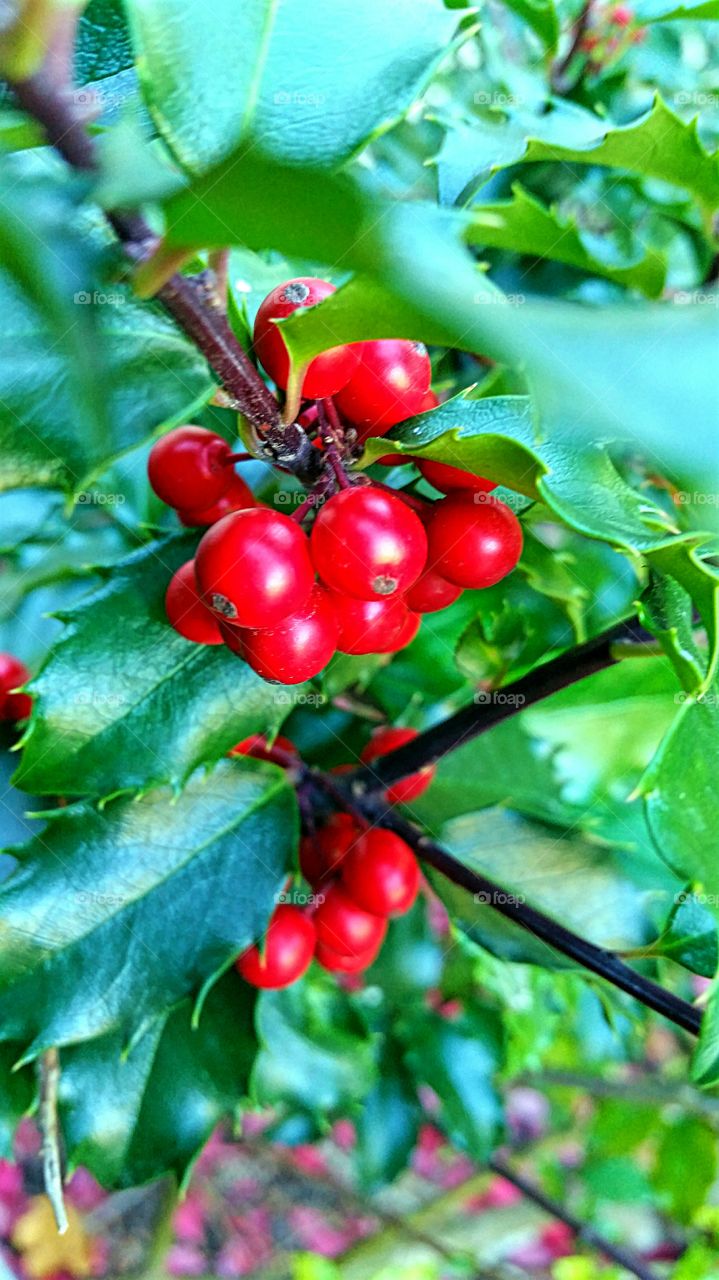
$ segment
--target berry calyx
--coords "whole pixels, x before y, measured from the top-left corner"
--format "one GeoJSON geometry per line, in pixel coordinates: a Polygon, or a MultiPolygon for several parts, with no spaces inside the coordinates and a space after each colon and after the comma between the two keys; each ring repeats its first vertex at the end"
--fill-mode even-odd
{"type": "Polygon", "coordinates": [[[491,586],[507,576],[517,564],[522,550],[522,536],[521,525],[512,511],[504,504],[490,497],[477,502],[478,495],[460,494],[449,496],[436,503],[428,527],[429,550],[428,567],[455,584],[463,587],[480,588],[491,586]]]}
{"type": "MultiPolygon", "coordinates": [[[[324,280],[312,277],[299,277],[287,281],[273,289],[261,303],[255,320],[253,338],[254,349],[266,372],[282,390],[286,389],[290,372],[290,358],[281,330],[274,321],[290,315],[298,308],[314,306],[335,292],[335,286],[324,280]]],[[[359,363],[359,351],[355,345],[340,345],[323,352],[310,362],[303,379],[301,393],[304,398],[317,399],[334,395],[346,384],[359,363]]]]}
{"type": "Polygon", "coordinates": [[[243,630],[240,642],[244,659],[262,679],[285,684],[298,684],[318,674],[327,664],[336,651],[338,636],[338,626],[329,596],[320,586],[314,585],[304,606],[271,628],[243,630]]]}
{"type": "Polygon", "coordinates": [[[364,600],[382,598],[409,588],[422,572],[427,557],[427,537],[423,526],[417,515],[400,498],[371,486],[346,488],[329,500],[320,510],[312,530],[311,545],[313,560],[320,577],[331,589],[364,600]]]}
{"type": "Polygon", "coordinates": [[[168,505],[183,510],[200,510],[216,502],[229,486],[232,472],[224,463],[231,452],[230,446],[216,433],[196,425],[185,425],[171,431],[157,441],[152,448],[148,460],[148,476],[154,492],[168,505]]]}
{"type": "Polygon", "coordinates": [[[313,957],[316,940],[315,928],[311,919],[296,907],[290,904],[281,904],[275,910],[271,918],[266,935],[261,945],[255,944],[242,953],[236,962],[236,968],[244,979],[253,986],[265,989],[276,989],[288,986],[300,978],[307,970],[313,957]]]}
{"type": "Polygon", "coordinates": [[[337,396],[336,403],[341,413],[357,426],[360,440],[385,434],[391,426],[422,411],[423,401],[429,390],[431,378],[431,364],[424,344],[401,339],[383,339],[360,344],[359,363],[354,373],[337,396]]]}
{"type": "Polygon", "coordinates": [[[314,575],[306,537],[301,528],[287,516],[261,506],[230,513],[205,532],[198,546],[195,559],[197,584],[201,595],[213,612],[237,626],[254,628],[275,626],[306,603],[314,582],[314,575]]]}
{"type": "Polygon", "coordinates": [[[229,468],[229,483],[227,489],[215,502],[204,508],[193,510],[178,510],[178,516],[182,524],[188,527],[208,526],[215,523],[224,516],[236,510],[254,507],[256,503],[252,490],[234,471],[229,468]]]}
{"type": "Polygon", "coordinates": [[[348,814],[339,812],[332,815],[325,824],[312,834],[304,837],[300,846],[300,869],[307,880],[314,885],[337,870],[361,833],[353,818],[348,814]]]}
{"type": "Polygon", "coordinates": [[[323,901],[315,912],[314,919],[318,943],[340,954],[358,955],[380,945],[385,935],[387,927],[387,919],[367,911],[358,905],[342,886],[335,883],[328,888],[323,901]]]}
{"type": "Polygon", "coordinates": [[[346,973],[350,974],[363,972],[370,967],[377,957],[381,946],[381,942],[363,952],[345,953],[338,952],[318,942],[315,952],[315,958],[319,964],[329,972],[346,973]]]}
{"type": "Polygon", "coordinates": [[[182,565],[173,576],[168,586],[165,598],[165,609],[168,620],[175,631],[192,642],[209,645],[221,644],[223,639],[215,616],[199,595],[195,578],[194,561],[190,560],[182,565]]]}
{"type": "MultiPolygon", "coordinates": [[[[360,756],[361,761],[368,764],[415,739],[418,735],[418,731],[408,727],[381,727],[374,731],[369,743],[365,746],[360,756]]],[[[419,798],[428,788],[436,772],[434,766],[428,765],[422,769],[401,779],[388,788],[384,795],[388,804],[407,804],[419,798]]]]}
{"type": "Polygon", "coordinates": [[[28,681],[31,675],[30,671],[22,661],[11,654],[4,652],[0,654],[0,721],[14,722],[26,719],[30,716],[32,709],[32,696],[22,692],[13,692],[28,681]]]}
{"type": "Polygon", "coordinates": [[[396,595],[376,600],[362,600],[338,593],[330,593],[338,628],[337,649],[342,653],[355,655],[390,652],[401,646],[405,628],[410,616],[403,597],[396,595]]]}
{"type": "Polygon", "coordinates": [[[420,872],[414,853],[404,840],[391,831],[383,828],[374,828],[362,834],[344,861],[341,870],[342,884],[354,901],[366,910],[381,916],[403,915],[411,908],[419,892],[420,872]]]}
{"type": "Polygon", "coordinates": [[[447,607],[460,597],[462,593],[462,588],[450,582],[432,569],[427,569],[408,591],[405,598],[408,608],[420,614],[435,612],[447,607]]]}
{"type": "Polygon", "coordinates": [[[278,734],[272,741],[271,746],[264,734],[253,734],[243,740],[231,749],[227,755],[232,756],[241,755],[286,766],[287,761],[279,757],[292,756],[299,760],[299,754],[295,745],[288,738],[278,734]]]}
{"type": "Polygon", "coordinates": [[[489,492],[496,488],[496,483],[467,471],[461,468],[428,459],[416,458],[416,464],[425,479],[441,492],[448,493],[465,490],[471,492],[489,492]]]}

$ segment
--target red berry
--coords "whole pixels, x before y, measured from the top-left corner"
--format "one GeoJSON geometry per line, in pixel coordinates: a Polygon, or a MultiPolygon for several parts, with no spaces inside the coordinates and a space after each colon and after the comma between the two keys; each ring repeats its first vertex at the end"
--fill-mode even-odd
{"type": "Polygon", "coordinates": [[[416,462],[418,467],[425,479],[441,492],[448,493],[460,490],[466,490],[470,492],[489,492],[496,487],[496,483],[457,467],[427,459],[417,458],[416,462]]]}
{"type": "Polygon", "coordinates": [[[387,925],[386,919],[365,910],[356,903],[339,884],[331,884],[315,914],[314,919],[318,942],[332,950],[344,954],[358,954],[380,945],[385,936],[387,925]]]}
{"type": "Polygon", "coordinates": [[[419,630],[421,623],[421,618],[419,614],[408,611],[407,615],[401,631],[395,642],[384,652],[396,652],[408,646],[415,638],[419,630]]]}
{"type": "Polygon", "coordinates": [[[11,691],[25,684],[31,678],[31,673],[24,663],[13,655],[8,653],[0,653],[0,721],[14,722],[28,718],[32,710],[32,697],[26,693],[15,693],[11,691]]]}
{"type": "Polygon", "coordinates": [[[522,551],[522,536],[521,525],[512,511],[500,501],[490,498],[480,502],[476,500],[478,495],[454,494],[436,503],[428,527],[429,546],[428,567],[460,587],[481,588],[493,585],[508,575],[516,565],[522,551]]]}
{"type": "Polygon", "coordinates": [[[423,344],[400,339],[384,339],[361,344],[359,365],[337,397],[336,404],[342,414],[358,427],[359,438],[363,441],[368,435],[381,436],[393,425],[422,411],[423,401],[429,389],[431,377],[431,366],[427,351],[423,344]]]}
{"type": "Polygon", "coordinates": [[[286,987],[300,978],[307,970],[312,960],[316,939],[315,927],[311,919],[290,903],[277,906],[272,916],[262,946],[254,945],[243,952],[236,962],[236,967],[243,978],[253,986],[266,989],[286,987]]]}
{"type": "Polygon", "coordinates": [[[227,489],[216,502],[204,508],[190,511],[179,510],[177,514],[182,524],[188,527],[194,527],[214,524],[224,516],[234,511],[252,507],[256,505],[254,496],[249,486],[228,466],[230,481],[227,489]]]}
{"type": "Polygon", "coordinates": [[[173,576],[167,589],[165,600],[165,608],[168,620],[173,628],[185,638],[196,643],[211,645],[222,644],[223,638],[219,629],[216,617],[199,596],[196,583],[193,560],[189,560],[179,568],[173,576]]]}
{"type": "Polygon", "coordinates": [[[362,952],[348,953],[340,953],[319,942],[316,947],[315,957],[319,964],[329,972],[352,973],[359,973],[369,968],[376,958],[381,947],[381,940],[376,945],[362,952]]]}
{"type": "MultiPolygon", "coordinates": [[[[369,763],[415,739],[418,735],[418,730],[406,727],[383,727],[374,731],[370,741],[363,750],[360,757],[363,763],[369,763]]],[[[419,798],[427,789],[435,775],[435,767],[427,766],[422,769],[400,780],[387,789],[385,797],[389,804],[407,804],[419,798]]]]}
{"type": "Polygon", "coordinates": [[[312,556],[318,572],[326,584],[336,591],[365,600],[381,598],[406,590],[420,576],[427,557],[427,537],[422,523],[408,505],[394,495],[370,486],[346,488],[334,496],[321,508],[313,526],[311,537],[312,556]]]}
{"type": "Polygon", "coordinates": [[[427,569],[408,591],[405,597],[408,608],[420,614],[438,611],[447,607],[457,600],[462,593],[462,589],[442,577],[432,569],[427,569]]]}
{"type": "MultiPolygon", "coordinates": [[[[255,351],[265,370],[280,388],[286,389],[290,371],[290,358],[281,330],[274,322],[291,314],[298,308],[314,306],[336,291],[335,286],[324,280],[312,277],[300,277],[285,282],[271,291],[262,302],[256,316],[253,339],[255,351]]],[[[343,345],[328,349],[311,361],[303,379],[302,396],[312,399],[332,396],[346,384],[359,363],[359,351],[355,345],[343,345]]]]}
{"type": "Polygon", "coordinates": [[[201,595],[215,612],[240,627],[272,627],[302,607],[310,594],[314,580],[307,539],[299,525],[286,516],[263,506],[228,514],[212,526],[201,539],[196,552],[196,578],[201,595]]]}
{"type": "Polygon", "coordinates": [[[375,653],[392,652],[398,647],[410,616],[403,597],[397,595],[377,600],[361,600],[338,593],[330,593],[339,629],[337,647],[340,652],[354,655],[375,653]]]}
{"type": "Polygon", "coordinates": [[[627,6],[623,5],[616,5],[612,11],[611,18],[614,24],[621,27],[627,27],[633,22],[635,16],[633,10],[627,6]]]}
{"type": "Polygon", "coordinates": [[[411,908],[418,894],[420,883],[420,871],[415,855],[405,841],[391,831],[381,828],[372,828],[361,836],[342,864],[341,875],[343,885],[354,901],[366,910],[380,916],[402,915],[411,908]]]}
{"type": "Polygon", "coordinates": [[[253,734],[243,740],[230,750],[229,756],[241,755],[276,763],[280,763],[276,754],[276,750],[300,758],[294,743],[282,735],[277,735],[269,746],[267,736],[259,734],[253,734]]]}
{"type": "Polygon", "coordinates": [[[168,505],[184,510],[202,509],[217,501],[229,486],[232,470],[224,464],[231,451],[229,445],[216,433],[194,425],[186,425],[171,431],[156,442],[150,453],[148,461],[148,475],[153,490],[168,505]]]}
{"type": "Polygon", "coordinates": [[[339,866],[360,835],[360,829],[350,815],[345,813],[334,813],[327,822],[312,835],[304,837],[300,847],[300,866],[304,876],[310,883],[314,884],[336,871],[339,866]]]}
{"type": "Polygon", "coordinates": [[[318,674],[327,664],[335,653],[338,639],[338,626],[328,593],[316,584],[305,604],[297,611],[272,628],[244,630],[240,642],[245,661],[264,679],[285,684],[298,684],[318,674]]]}

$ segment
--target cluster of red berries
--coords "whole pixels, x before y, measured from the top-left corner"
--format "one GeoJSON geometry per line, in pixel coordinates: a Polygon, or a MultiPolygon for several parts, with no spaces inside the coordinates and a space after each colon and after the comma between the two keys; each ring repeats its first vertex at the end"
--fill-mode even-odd
{"type": "Polygon", "coordinates": [[[595,12],[588,30],[583,33],[579,46],[582,52],[588,55],[588,69],[593,73],[598,73],[609,63],[621,55],[629,45],[643,42],[647,33],[646,28],[638,25],[634,10],[625,4],[616,4],[595,12]]]}
{"type": "MultiPolygon", "coordinates": [[[[165,608],[172,626],[189,640],[207,644],[224,643],[265,679],[292,685],[315,676],[337,651],[348,654],[395,653],[415,637],[423,614],[447,607],[467,588],[491,587],[515,567],[523,545],[520,524],[508,506],[487,495],[495,484],[456,467],[414,458],[424,476],[445,496],[434,503],[413,498],[357,478],[354,484],[334,457],[336,491],[318,505],[309,536],[302,527],[303,509],[295,520],[258,502],[232,469],[233,456],[227,443],[214,433],[192,425],[172,430],[153,447],[149,463],[150,482],[158,496],[177,509],[185,524],[208,525],[193,560],[184,564],[170,581],[165,608]]],[[[429,390],[431,368],[425,347],[403,340],[384,340],[334,348],[313,359],[304,375],[303,394],[317,396],[317,412],[335,396],[332,412],[353,443],[384,433],[397,422],[438,402],[429,390]]],[[[255,327],[255,347],[264,367],[280,387],[286,386],[290,359],[276,320],[300,306],[314,305],[334,289],[324,281],[309,278],[290,281],[271,292],[260,307],[255,327]]],[[[316,442],[322,448],[329,439],[319,432],[316,442]]]]}
{"type": "MultiPolygon", "coordinates": [[[[412,849],[397,834],[383,827],[363,827],[350,813],[336,812],[319,829],[303,837],[300,848],[300,871],[313,890],[310,908],[282,902],[274,910],[263,941],[246,949],[235,963],[240,974],[249,984],[261,988],[279,988],[293,984],[306,972],[313,958],[329,972],[359,974],[369,967],[377,957],[386,934],[389,919],[406,913],[413,906],[420,888],[420,870],[412,849]]],[[[287,765],[299,759],[293,743],[280,735],[271,747],[257,734],[234,747],[232,754],[243,754],[287,765]]],[[[406,729],[381,729],[376,732],[360,758],[367,763],[411,739],[417,731],[406,729]]],[[[407,778],[386,794],[390,803],[416,798],[430,784],[432,773],[431,767],[407,778]]]]}
{"type": "Polygon", "coordinates": [[[30,679],[30,672],[23,662],[11,654],[3,652],[0,656],[0,721],[15,722],[27,719],[31,715],[32,699],[29,694],[16,691],[30,679]]]}

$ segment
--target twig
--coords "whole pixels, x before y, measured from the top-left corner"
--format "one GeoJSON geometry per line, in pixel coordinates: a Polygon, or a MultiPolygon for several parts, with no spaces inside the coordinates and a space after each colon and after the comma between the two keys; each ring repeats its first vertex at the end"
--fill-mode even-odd
{"type": "Polygon", "coordinates": [[[650,1268],[646,1266],[630,1252],[606,1239],[589,1224],[582,1221],[560,1203],[548,1196],[537,1186],[518,1172],[500,1156],[496,1156],[488,1162],[491,1169],[511,1183],[529,1199],[556,1219],[564,1223],[586,1244],[600,1252],[641,1280],[658,1280],[656,1273],[650,1268]]]}
{"type": "Polygon", "coordinates": [[[64,1202],[61,1145],[57,1111],[60,1070],[59,1054],[55,1047],[44,1052],[38,1061],[39,1095],[39,1123],[42,1136],[42,1160],[45,1191],[50,1202],[59,1234],[64,1234],[68,1228],[68,1220],[64,1202]]]}
{"type": "Polygon", "coordinates": [[[580,51],[582,42],[588,26],[591,14],[593,0],[586,0],[573,26],[570,45],[566,53],[553,67],[550,76],[551,87],[556,93],[565,93],[574,86],[567,79],[567,74],[575,58],[580,51]]]}

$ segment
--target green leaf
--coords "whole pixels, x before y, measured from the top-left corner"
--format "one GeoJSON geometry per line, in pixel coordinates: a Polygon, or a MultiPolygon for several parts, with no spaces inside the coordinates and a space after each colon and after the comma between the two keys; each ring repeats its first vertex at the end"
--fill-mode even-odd
{"type": "Polygon", "coordinates": [[[522,19],[533,31],[545,46],[548,52],[553,52],[556,48],[560,32],[559,20],[554,0],[505,0],[506,5],[522,19]]]}
{"type": "Polygon", "coordinates": [[[13,1070],[22,1052],[22,1046],[14,1043],[0,1044],[0,1159],[14,1160],[13,1139],[19,1121],[31,1109],[35,1096],[35,1086],[31,1069],[13,1070]]]}
{"type": "Polygon", "coordinates": [[[347,158],[372,135],[390,126],[411,105],[451,40],[458,19],[437,0],[397,0],[389,7],[380,0],[366,0],[361,6],[341,0],[332,5],[317,5],[311,0],[248,0],[240,6],[230,0],[217,0],[210,10],[204,0],[180,0],[169,15],[163,0],[127,0],[146,102],[159,128],[178,160],[190,171],[202,171],[234,147],[244,152],[258,146],[281,161],[325,167],[347,158]]]}
{"type": "Polygon", "coordinates": [[[480,214],[480,221],[471,223],[467,236],[468,242],[480,246],[504,249],[518,253],[566,263],[590,274],[602,276],[628,288],[636,289],[652,299],[662,294],[666,273],[666,259],[650,247],[638,261],[627,264],[609,257],[601,258],[589,250],[575,221],[563,219],[556,207],[548,208],[516,182],[512,188],[512,199],[472,205],[471,215],[480,214]]]}
{"type": "Polygon", "coordinates": [[[698,901],[697,897],[691,893],[681,892],[678,897],[668,921],[666,930],[654,946],[652,952],[674,960],[696,974],[709,978],[714,976],[719,966],[719,961],[716,920],[710,911],[698,901]]]}
{"type": "Polygon", "coordinates": [[[494,1077],[502,1065],[504,1049],[501,1020],[491,1008],[485,1008],[481,1014],[467,1011],[457,1020],[448,1021],[428,1011],[419,1012],[407,1019],[405,1033],[409,1046],[405,1058],[416,1081],[432,1088],[440,1099],[442,1124],[449,1138],[477,1160],[485,1160],[496,1144],[502,1116],[501,1105],[494,1086],[494,1077]]]}
{"type": "Polygon", "coordinates": [[[660,1141],[652,1174],[652,1182],[673,1220],[691,1225],[698,1207],[703,1204],[716,1176],[717,1155],[715,1134],[710,1126],[697,1116],[683,1116],[681,1120],[665,1130],[660,1141]],[[691,1151],[691,1161],[686,1160],[686,1151],[691,1151]]]}
{"type": "Polygon", "coordinates": [[[18,786],[35,794],[103,795],[164,782],[180,785],[198,765],[215,762],[248,733],[275,731],[294,704],[296,692],[264,682],[224,646],[198,646],[184,639],[169,626],[164,609],[164,594],[174,570],[192,555],[197,536],[185,535],[146,547],[115,566],[105,586],[64,615],[67,626],[33,685],[36,707],[15,780],[18,786]]]}
{"type": "Polygon", "coordinates": [[[719,0],[681,0],[678,4],[673,0],[638,0],[633,7],[637,23],[643,25],[680,19],[709,20],[719,20],[719,0]]]}
{"type": "MultiPolygon", "coordinates": [[[[665,915],[675,887],[659,860],[652,862],[635,857],[629,865],[623,857],[602,844],[534,822],[500,808],[466,813],[443,824],[439,832],[440,842],[463,864],[497,882],[503,893],[534,906],[598,946],[622,950],[642,946],[656,935],[650,917],[663,903],[665,915]]],[[[480,893],[478,900],[432,872],[431,883],[445,903],[455,924],[472,939],[505,958],[549,966],[564,964],[546,944],[535,942],[515,926],[502,920],[480,893]]]]}
{"type": "Polygon", "coordinates": [[[27,1042],[29,1057],[48,1047],[82,1041],[116,1029],[127,1045],[178,1000],[195,992],[263,932],[296,842],[297,822],[294,793],[277,767],[244,760],[223,762],[208,776],[196,775],[177,798],[167,788],[108,802],[102,810],[82,803],[54,813],[45,831],[20,851],[21,864],[0,891],[0,1012],[3,1038],[27,1042]]]}
{"type": "Polygon", "coordinates": [[[376,1080],[376,1052],[374,1040],[344,994],[330,980],[316,980],[313,972],[287,989],[261,992],[257,1003],[256,1026],[261,1047],[253,1074],[253,1095],[261,1105],[287,1104],[321,1116],[333,1115],[363,1099],[376,1080]]]}
{"type": "Polygon", "coordinates": [[[381,1076],[364,1099],[356,1123],[357,1145],[354,1157],[354,1162],[362,1189],[371,1192],[393,1181],[405,1168],[410,1154],[415,1145],[422,1113],[412,1083],[400,1063],[384,1058],[381,1068],[381,1076]]]}
{"type": "Polygon", "coordinates": [[[82,12],[78,26],[75,54],[75,80],[81,85],[104,80],[132,67],[134,63],[134,57],[126,22],[122,0],[90,0],[82,12]]]}
{"type": "Polygon", "coordinates": [[[190,1001],[158,1019],[126,1055],[121,1035],[114,1033],[63,1050],[60,1098],[62,1128],[71,1165],[88,1167],[105,1187],[133,1186],[172,1171],[182,1183],[192,1162],[217,1123],[235,1109],[248,1090],[250,1070],[256,1050],[253,1027],[253,992],[232,970],[215,985],[205,1001],[198,1026],[192,1025],[190,1001]]]}
{"type": "Polygon", "coordinates": [[[452,202],[479,178],[510,165],[542,161],[573,162],[627,170],[642,176],[660,179],[694,194],[702,209],[710,231],[712,212],[719,203],[719,152],[708,152],[699,138],[696,120],[686,123],[657,95],[651,108],[631,124],[614,125],[586,110],[565,106],[540,116],[519,115],[497,124],[479,120],[450,129],[438,159],[440,188],[444,202],[452,202]]]}

